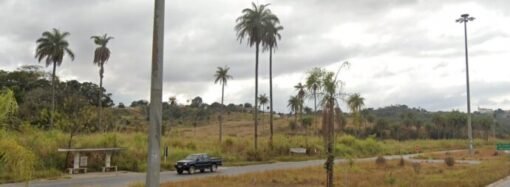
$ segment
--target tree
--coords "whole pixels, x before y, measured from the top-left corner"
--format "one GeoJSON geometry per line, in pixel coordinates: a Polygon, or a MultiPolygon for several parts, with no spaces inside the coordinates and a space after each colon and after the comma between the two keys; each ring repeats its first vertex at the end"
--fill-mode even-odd
{"type": "Polygon", "coordinates": [[[335,116],[341,115],[341,110],[336,98],[339,97],[340,82],[337,79],[339,73],[342,68],[349,65],[348,62],[344,62],[340,67],[336,75],[332,72],[325,72],[322,77],[322,93],[323,97],[322,101],[323,113],[322,111],[323,119],[322,117],[324,139],[327,157],[325,164],[325,168],[327,173],[326,180],[326,187],[332,187],[334,182],[333,181],[334,152],[334,130],[335,116]],[[335,105],[338,108],[335,112],[335,105]]]}
{"type": "Polygon", "coordinates": [[[14,94],[10,89],[6,89],[4,90],[0,90],[0,130],[3,125],[4,121],[8,120],[11,117],[18,111],[18,105],[14,96],[14,94]]]}
{"type": "Polygon", "coordinates": [[[201,97],[197,96],[193,99],[192,98],[191,105],[189,106],[196,108],[197,108],[201,107],[203,102],[201,97]]]}
{"type": "Polygon", "coordinates": [[[270,92],[269,96],[270,114],[270,139],[269,144],[272,148],[273,142],[273,114],[272,116],[273,110],[273,97],[272,76],[272,58],[273,50],[276,50],[277,46],[277,42],[281,39],[280,31],[284,29],[281,25],[277,25],[277,23],[274,23],[270,25],[267,25],[265,35],[264,34],[263,50],[269,50],[269,70],[270,92]]]}
{"type": "Polygon", "coordinates": [[[298,113],[301,100],[297,97],[299,96],[291,96],[288,101],[288,106],[294,114],[294,122],[297,123],[297,113],[298,113]]]}
{"type": "Polygon", "coordinates": [[[95,44],[99,46],[95,49],[93,64],[98,65],[100,69],[99,73],[100,79],[100,85],[99,83],[100,88],[98,100],[99,109],[98,111],[99,125],[100,129],[102,127],[101,123],[102,117],[102,102],[103,96],[102,98],[103,89],[102,85],[103,81],[102,82],[104,75],[104,64],[109,60],[110,56],[110,51],[108,47],[106,46],[110,40],[114,38],[110,36],[107,36],[107,34],[102,35],[104,36],[92,36],[91,39],[93,39],[95,44]]]}
{"type": "Polygon", "coordinates": [[[221,102],[221,108],[219,120],[219,141],[222,142],[222,127],[224,108],[224,89],[227,84],[228,80],[233,78],[228,72],[230,68],[226,66],[224,68],[220,67],[217,67],[217,70],[214,76],[215,77],[215,81],[213,82],[218,83],[218,82],[222,85],[221,102]]]}
{"type": "Polygon", "coordinates": [[[255,93],[254,98],[255,102],[254,106],[255,110],[254,115],[254,143],[255,151],[257,148],[257,144],[258,108],[257,100],[258,92],[258,72],[259,50],[260,45],[265,35],[266,29],[269,25],[279,24],[279,18],[273,14],[270,9],[266,8],[270,4],[261,5],[257,5],[254,3],[252,3],[252,8],[246,8],[242,10],[242,15],[236,19],[235,29],[237,32],[237,38],[241,43],[245,37],[247,38],[247,42],[250,47],[255,46],[255,93]]]}
{"type": "Polygon", "coordinates": [[[262,111],[263,113],[264,111],[264,107],[268,102],[268,98],[266,94],[261,94],[263,95],[260,95],[258,99],[260,103],[262,111]]]}
{"type": "Polygon", "coordinates": [[[55,87],[56,71],[56,67],[62,65],[64,55],[66,54],[74,61],[74,54],[69,48],[69,44],[66,38],[71,33],[67,32],[60,33],[60,31],[54,28],[52,32],[46,31],[42,33],[42,37],[36,40],[37,45],[35,59],[36,57],[40,63],[44,58],[45,60],[46,66],[53,65],[52,82],[52,106],[50,116],[50,127],[54,126],[53,125],[53,118],[55,110],[55,87]]]}
{"type": "Polygon", "coordinates": [[[317,68],[313,68],[309,73],[308,71],[308,77],[307,75],[305,85],[308,91],[312,93],[314,100],[314,111],[316,114],[317,110],[317,90],[321,88],[322,82],[321,84],[321,80],[324,70],[316,67],[317,68]]]}
{"type": "Polygon", "coordinates": [[[300,101],[299,104],[300,104],[299,107],[300,121],[301,121],[303,113],[303,109],[304,99],[306,93],[305,91],[305,87],[302,83],[298,83],[298,84],[293,87],[295,88],[297,92],[298,90],[297,96],[300,101]]]}
{"type": "Polygon", "coordinates": [[[361,109],[364,105],[364,98],[359,95],[361,94],[356,93],[349,96],[347,103],[352,112],[354,125],[358,127],[357,137],[359,135],[361,128],[361,109]]]}

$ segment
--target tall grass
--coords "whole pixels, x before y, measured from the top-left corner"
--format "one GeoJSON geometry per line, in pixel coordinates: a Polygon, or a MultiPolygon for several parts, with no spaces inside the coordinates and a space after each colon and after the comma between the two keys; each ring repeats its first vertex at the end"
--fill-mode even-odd
{"type": "MultiPolygon", "coordinates": [[[[186,133],[188,129],[172,129],[168,135],[162,137],[161,144],[161,151],[162,155],[165,146],[169,146],[169,155],[166,161],[162,161],[162,169],[173,170],[173,164],[177,161],[192,153],[204,153],[223,158],[225,165],[240,165],[261,162],[319,159],[324,155],[323,138],[318,136],[288,135],[280,133],[274,135],[273,148],[269,147],[268,138],[260,138],[258,151],[253,150],[253,140],[251,136],[227,135],[221,145],[217,140],[217,136],[204,134],[195,137],[192,133],[186,133]],[[309,154],[297,156],[289,154],[289,149],[295,147],[303,147],[309,149],[309,154]]],[[[0,132],[0,143],[8,139],[11,144],[15,143],[34,155],[35,160],[33,177],[45,177],[58,176],[66,167],[70,167],[72,163],[71,159],[69,163],[65,163],[66,153],[57,152],[57,148],[66,148],[69,137],[67,133],[57,130],[43,131],[24,126],[20,131],[0,132]]],[[[348,135],[342,136],[338,135],[335,139],[335,156],[344,158],[367,157],[387,154],[412,153],[418,145],[422,151],[426,151],[450,149],[465,149],[467,144],[467,140],[416,140],[399,142],[392,140],[379,141],[374,138],[358,139],[348,135]]],[[[109,132],[111,133],[79,134],[73,138],[72,147],[78,148],[118,147],[124,148],[112,156],[112,164],[118,166],[120,170],[139,171],[145,171],[147,167],[146,163],[147,151],[147,134],[143,132],[131,132],[127,133],[109,132]]],[[[99,171],[104,163],[104,153],[87,153],[90,171],[99,171]]],[[[0,183],[8,181],[17,181],[21,180],[6,170],[0,162],[0,183]]],[[[476,145],[492,144],[496,142],[488,142],[476,139],[476,145]]]]}

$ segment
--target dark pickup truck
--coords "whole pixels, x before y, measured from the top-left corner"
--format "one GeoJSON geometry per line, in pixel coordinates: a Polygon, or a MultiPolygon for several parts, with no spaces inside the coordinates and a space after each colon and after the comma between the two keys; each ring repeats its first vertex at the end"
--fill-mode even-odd
{"type": "Polygon", "coordinates": [[[219,166],[223,165],[222,164],[222,160],[218,158],[210,157],[206,154],[202,153],[200,154],[196,154],[188,155],[185,159],[177,161],[177,163],[173,166],[175,167],[178,174],[182,174],[185,170],[190,174],[192,174],[198,170],[203,173],[207,168],[211,172],[215,172],[219,166]]]}

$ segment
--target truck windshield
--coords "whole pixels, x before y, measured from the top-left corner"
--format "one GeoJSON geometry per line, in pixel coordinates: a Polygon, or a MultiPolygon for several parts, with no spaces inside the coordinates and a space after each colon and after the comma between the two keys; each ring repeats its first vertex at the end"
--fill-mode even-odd
{"type": "Polygon", "coordinates": [[[187,160],[194,160],[198,159],[199,155],[189,155],[184,159],[187,160]]]}

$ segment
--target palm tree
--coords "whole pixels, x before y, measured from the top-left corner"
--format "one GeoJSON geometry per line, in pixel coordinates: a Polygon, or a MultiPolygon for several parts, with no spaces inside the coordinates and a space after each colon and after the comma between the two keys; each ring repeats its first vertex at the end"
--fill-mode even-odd
{"type": "Polygon", "coordinates": [[[254,141],[255,151],[257,148],[257,144],[258,108],[257,100],[258,92],[258,71],[259,49],[260,45],[263,40],[267,26],[277,24],[279,23],[279,19],[273,14],[272,14],[271,10],[266,8],[270,4],[261,5],[257,5],[254,3],[252,3],[252,8],[247,8],[242,10],[242,15],[236,19],[237,24],[235,25],[235,29],[237,32],[237,38],[241,43],[245,37],[250,47],[255,46],[255,94],[254,98],[255,102],[254,109],[255,107],[254,120],[254,141]]]}
{"type": "Polygon", "coordinates": [[[341,110],[336,99],[340,96],[339,92],[340,86],[340,81],[337,81],[338,74],[343,67],[349,66],[349,62],[344,62],[340,67],[336,75],[332,72],[324,72],[321,77],[322,88],[321,90],[323,97],[322,102],[323,110],[322,115],[323,129],[324,139],[327,156],[325,167],[327,173],[326,182],[327,180],[326,187],[333,187],[333,182],[334,148],[334,132],[335,114],[337,118],[341,117],[341,110]],[[337,110],[334,109],[336,105],[337,110]]]}
{"type": "Polygon", "coordinates": [[[219,126],[219,138],[220,144],[222,141],[222,126],[224,107],[224,89],[227,84],[228,80],[233,78],[232,76],[228,74],[228,72],[230,68],[226,66],[224,68],[220,67],[217,67],[217,70],[214,76],[215,78],[215,84],[219,82],[222,86],[221,106],[220,116],[219,121],[220,119],[219,126]]]}
{"type": "Polygon", "coordinates": [[[296,124],[297,122],[297,113],[298,113],[301,101],[298,96],[291,96],[288,101],[288,106],[294,114],[295,122],[296,124]]]}
{"type": "Polygon", "coordinates": [[[281,39],[281,35],[280,35],[279,31],[283,30],[283,27],[281,25],[277,25],[277,23],[274,23],[270,25],[267,25],[266,32],[265,31],[263,46],[264,46],[263,50],[269,50],[269,70],[270,92],[269,96],[270,114],[270,139],[269,144],[271,148],[273,144],[273,100],[272,79],[272,57],[273,49],[274,51],[277,47],[277,41],[281,39]]]}
{"type": "Polygon", "coordinates": [[[315,120],[315,116],[317,112],[317,92],[321,87],[322,83],[321,82],[322,75],[324,71],[322,69],[318,68],[313,68],[309,73],[308,71],[308,75],[306,79],[305,85],[308,91],[312,93],[314,100],[314,122],[315,120]]]}
{"type": "Polygon", "coordinates": [[[353,115],[353,122],[355,126],[358,126],[358,130],[357,134],[359,137],[359,133],[361,129],[361,109],[364,105],[364,98],[359,95],[361,94],[356,93],[349,96],[347,103],[353,115]]]}
{"type": "Polygon", "coordinates": [[[37,45],[36,50],[35,59],[36,57],[40,63],[44,58],[46,62],[46,67],[53,65],[52,82],[52,106],[50,118],[50,129],[53,125],[53,120],[55,109],[55,91],[56,67],[62,65],[64,55],[66,54],[74,61],[74,54],[69,48],[69,43],[65,38],[71,34],[68,32],[61,32],[54,28],[52,32],[46,31],[42,33],[42,37],[36,40],[37,45]]]}
{"type": "MultiPolygon", "coordinates": [[[[258,99],[262,110],[262,113],[264,113],[264,107],[268,102],[268,98],[266,94],[261,94],[263,95],[260,95],[258,99]]],[[[262,117],[260,118],[263,118],[263,114],[262,117]]],[[[262,119],[261,121],[263,121],[262,119]]]]}
{"type": "Polygon", "coordinates": [[[306,93],[305,90],[305,85],[301,84],[303,83],[299,83],[293,87],[298,91],[297,96],[300,101],[299,110],[300,116],[300,120],[302,120],[303,110],[304,98],[306,93]]]}
{"type": "MultiPolygon", "coordinates": [[[[99,127],[102,127],[101,123],[102,117],[102,104],[103,90],[102,83],[104,71],[104,64],[109,60],[110,54],[111,53],[109,49],[106,45],[108,44],[109,40],[113,39],[113,37],[109,36],[108,37],[106,33],[102,36],[91,36],[91,39],[93,39],[95,44],[98,46],[95,50],[93,64],[98,65],[100,69],[99,73],[100,79],[100,87],[98,100],[99,106],[99,127]]],[[[103,130],[106,131],[106,128],[103,130]]]]}

